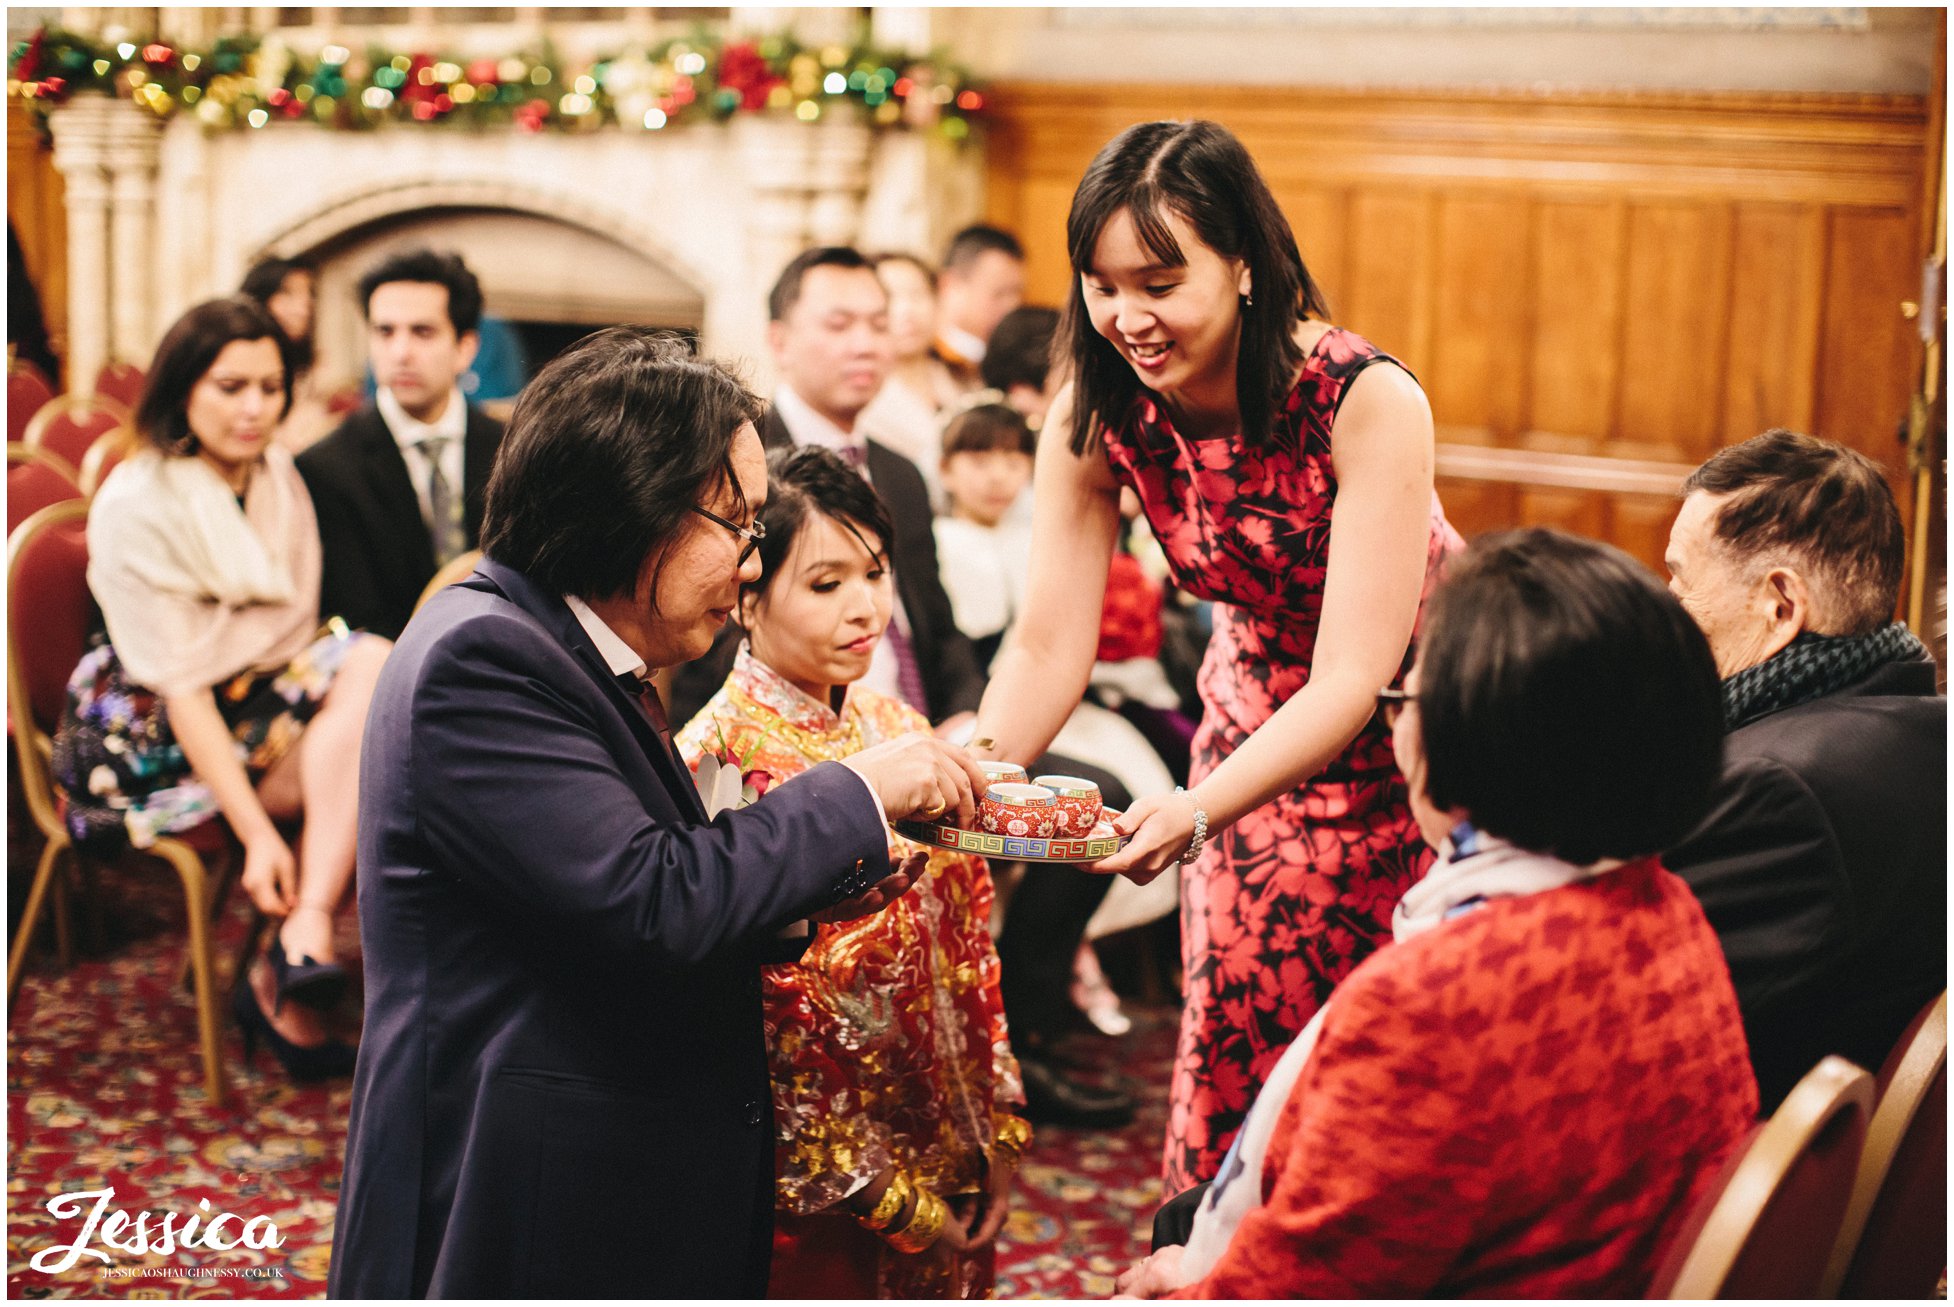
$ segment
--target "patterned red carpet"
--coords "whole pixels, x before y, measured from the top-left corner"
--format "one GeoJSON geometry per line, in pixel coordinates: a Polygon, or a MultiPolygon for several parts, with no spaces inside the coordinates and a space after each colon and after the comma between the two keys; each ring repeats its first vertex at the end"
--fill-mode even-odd
{"type": "MultiPolygon", "coordinates": [[[[324,1296],[350,1083],[294,1089],[265,1051],[247,1068],[234,1026],[224,1036],[233,1096],[223,1109],[213,1109],[204,1093],[191,997],[173,982],[182,955],[181,906],[162,877],[108,873],[102,877],[106,948],[61,975],[48,955],[33,957],[8,1024],[8,1288],[10,1297],[295,1298],[324,1296]],[[277,1225],[278,1247],[160,1250],[165,1213],[180,1227],[190,1215],[234,1214],[220,1241],[235,1242],[244,1223],[260,1216],[277,1225]],[[87,1246],[114,1259],[67,1255],[105,1188],[114,1190],[102,1215],[104,1229],[122,1211],[131,1223],[106,1250],[99,1236],[87,1246]],[[61,1195],[87,1194],[63,1220],[49,1213],[47,1204],[61,1195]],[[148,1253],[124,1251],[136,1243],[135,1218],[148,1211],[148,1253]]],[[[1105,1297],[1116,1274],[1144,1251],[1158,1192],[1158,1154],[1173,1036],[1171,1012],[1139,1012],[1127,1040],[1087,1050],[1099,1078],[1119,1073],[1145,1102],[1137,1122],[1120,1133],[1041,1129],[1027,1163],[999,1258],[999,1298],[1105,1297]]],[[[217,935],[219,958],[234,958],[248,924],[241,896],[236,895],[217,935]]]]}

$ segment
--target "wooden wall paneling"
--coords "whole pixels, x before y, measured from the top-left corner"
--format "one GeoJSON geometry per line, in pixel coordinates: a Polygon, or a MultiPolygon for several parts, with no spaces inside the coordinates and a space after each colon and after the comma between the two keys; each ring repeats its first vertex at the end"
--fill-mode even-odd
{"type": "Polygon", "coordinates": [[[1349,224],[1349,192],[1343,189],[1286,187],[1276,196],[1293,229],[1306,267],[1329,303],[1333,320],[1344,310],[1344,293],[1350,283],[1347,267],[1349,224]]]}
{"type": "Polygon", "coordinates": [[[1527,383],[1527,316],[1531,206],[1525,196],[1475,194],[1442,197],[1439,203],[1431,357],[1424,377],[1442,439],[1466,443],[1502,443],[1523,431],[1527,383]]]}
{"type": "Polygon", "coordinates": [[[1775,426],[1810,432],[1813,425],[1817,364],[1825,291],[1825,212],[1818,205],[1740,204],[1734,218],[1732,283],[1720,445],[1740,442],[1775,426]]]}
{"type": "Polygon", "coordinates": [[[1828,228],[1826,309],[1822,328],[1813,433],[1856,448],[1886,467],[1905,516],[1912,515],[1911,479],[1905,474],[1901,429],[1920,364],[1921,345],[1914,325],[1902,316],[1901,303],[1918,297],[1917,218],[1905,210],[1865,210],[1838,208],[1831,213],[1828,228]]]}
{"type": "Polygon", "coordinates": [[[65,356],[68,305],[67,232],[64,180],[54,165],[51,148],[42,143],[18,100],[9,96],[7,107],[7,215],[20,241],[23,257],[40,299],[43,314],[56,356],[65,356]]]}
{"type": "Polygon", "coordinates": [[[1514,483],[1464,478],[1438,477],[1436,489],[1448,520],[1468,540],[1483,532],[1508,529],[1519,524],[1518,491],[1514,483]]]}
{"type": "Polygon", "coordinates": [[[1621,349],[1619,402],[1614,430],[1603,452],[1616,456],[1700,462],[1716,449],[1720,430],[1729,317],[1732,215],[1729,205],[1710,198],[1693,202],[1631,205],[1628,213],[1624,297],[1628,306],[1621,349]]]}
{"type": "Polygon", "coordinates": [[[1549,526],[1592,538],[1607,538],[1608,508],[1605,495],[1595,491],[1521,486],[1518,492],[1518,524],[1549,526]]]}
{"type": "Polygon", "coordinates": [[[1612,432],[1621,369],[1620,342],[1623,331],[1627,210],[1623,202],[1550,199],[1537,204],[1533,223],[1530,390],[1526,425],[1533,435],[1526,443],[1563,452],[1593,453],[1612,432]]]}
{"type": "Polygon", "coordinates": [[[1663,561],[1670,529],[1680,505],[1678,498],[1644,495],[1622,494],[1611,497],[1607,539],[1648,566],[1667,582],[1668,573],[1663,561]]]}
{"type": "Polygon", "coordinates": [[[1382,188],[1357,192],[1350,203],[1348,273],[1350,288],[1343,296],[1345,317],[1340,321],[1419,372],[1428,366],[1432,353],[1432,289],[1435,270],[1435,197],[1427,190],[1382,188]]]}

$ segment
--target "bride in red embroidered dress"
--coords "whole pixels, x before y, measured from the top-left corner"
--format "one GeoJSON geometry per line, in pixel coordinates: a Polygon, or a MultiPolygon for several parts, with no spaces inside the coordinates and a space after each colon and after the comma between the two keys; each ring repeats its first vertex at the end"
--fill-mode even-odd
{"type": "MultiPolygon", "coordinates": [[[[1030,1127],[1012,1111],[1024,1099],[998,993],[998,959],[988,932],[994,888],[984,859],[937,849],[908,892],[876,914],[839,924],[818,924],[800,961],[764,968],[766,1031],[771,1052],[778,1184],[771,1296],[799,1298],[985,1298],[993,1286],[995,1243],[1030,1127]]],[[[774,454],[763,512],[762,579],[742,593],[740,619],[750,636],[725,684],[675,740],[695,771],[708,755],[738,768],[757,791],[928,724],[901,701],[852,686],[865,672],[891,612],[887,511],[862,477],[828,450],[810,447],[774,454]]],[[[920,848],[892,834],[892,845],[920,848]]]]}

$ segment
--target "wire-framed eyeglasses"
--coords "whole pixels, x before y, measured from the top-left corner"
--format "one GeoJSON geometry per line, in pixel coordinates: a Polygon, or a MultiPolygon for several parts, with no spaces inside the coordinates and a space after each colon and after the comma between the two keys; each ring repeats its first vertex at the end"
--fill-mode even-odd
{"type": "Polygon", "coordinates": [[[1407,705],[1416,700],[1417,694],[1400,689],[1386,688],[1376,692],[1376,710],[1386,729],[1394,729],[1398,719],[1407,705]]]}
{"type": "Polygon", "coordinates": [[[699,506],[693,505],[691,510],[725,528],[741,538],[743,542],[738,559],[739,565],[743,567],[766,537],[765,524],[756,520],[751,527],[743,527],[699,506]]]}

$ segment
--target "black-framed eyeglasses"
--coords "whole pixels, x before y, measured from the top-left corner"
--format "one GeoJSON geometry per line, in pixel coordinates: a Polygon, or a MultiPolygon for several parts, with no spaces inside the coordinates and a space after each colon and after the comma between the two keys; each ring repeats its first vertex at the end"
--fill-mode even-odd
{"type": "Polygon", "coordinates": [[[766,530],[763,522],[756,520],[751,527],[743,527],[695,504],[691,510],[732,532],[744,541],[737,561],[742,568],[766,537],[766,530]]]}
{"type": "Polygon", "coordinates": [[[1415,693],[1398,689],[1386,688],[1376,692],[1376,711],[1387,729],[1394,729],[1397,721],[1405,707],[1417,698],[1415,693]]]}

